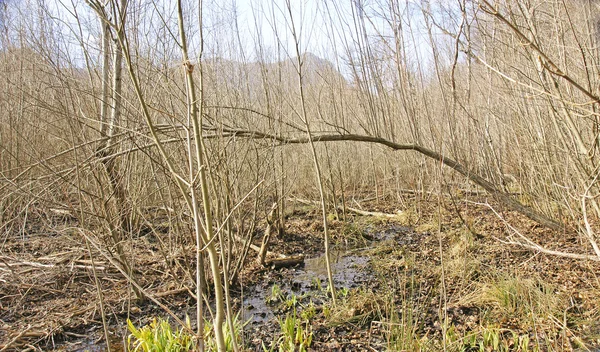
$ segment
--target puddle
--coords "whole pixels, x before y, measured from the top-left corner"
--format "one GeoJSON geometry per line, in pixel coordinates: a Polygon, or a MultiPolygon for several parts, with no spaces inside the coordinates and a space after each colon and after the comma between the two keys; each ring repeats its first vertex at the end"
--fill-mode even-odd
{"type": "MultiPolygon", "coordinates": [[[[293,294],[299,297],[306,295],[315,297],[324,294],[328,284],[325,255],[305,259],[303,267],[291,269],[290,277],[281,281],[278,285],[284,298],[293,294]]],[[[333,277],[337,289],[345,288],[349,289],[359,287],[374,279],[373,275],[368,268],[370,260],[368,257],[339,251],[333,251],[331,258],[333,277]]],[[[243,302],[243,319],[246,321],[250,320],[252,324],[263,323],[274,318],[279,304],[268,304],[267,300],[272,294],[271,290],[274,284],[269,285],[257,285],[245,294],[246,297],[243,302]]]]}
{"type": "MultiPolygon", "coordinates": [[[[331,255],[331,265],[334,283],[338,287],[355,288],[373,279],[373,276],[368,269],[370,258],[363,256],[350,254],[345,256],[343,252],[334,252],[331,255]]],[[[291,279],[301,287],[308,290],[313,289],[317,280],[326,287],[328,281],[325,256],[323,255],[318,257],[306,259],[304,267],[298,270],[298,275],[291,279]]]]}
{"type": "MultiPolygon", "coordinates": [[[[325,255],[321,255],[317,257],[305,259],[303,266],[291,269],[277,284],[280,288],[283,296],[287,297],[293,294],[297,296],[307,295],[312,296],[322,295],[328,284],[325,255]]],[[[375,279],[374,275],[370,267],[370,258],[361,254],[363,250],[353,250],[349,251],[331,251],[331,263],[333,275],[333,279],[337,289],[345,288],[350,289],[364,286],[375,279]]],[[[265,282],[261,285],[256,285],[246,292],[243,302],[243,317],[245,321],[250,320],[252,324],[264,323],[274,318],[276,314],[277,304],[273,305],[267,304],[267,300],[271,295],[271,289],[274,284],[265,282]]],[[[393,240],[402,245],[408,245],[418,242],[420,237],[411,227],[393,225],[383,231],[373,231],[372,235],[376,242],[393,240]]]]}

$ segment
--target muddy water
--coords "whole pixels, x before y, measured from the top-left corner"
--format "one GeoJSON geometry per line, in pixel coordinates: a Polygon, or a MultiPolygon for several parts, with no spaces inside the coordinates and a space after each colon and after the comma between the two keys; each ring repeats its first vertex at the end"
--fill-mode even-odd
{"type": "Polygon", "coordinates": [[[249,321],[253,324],[262,323],[270,320],[274,318],[274,308],[267,303],[267,299],[270,297],[271,293],[265,289],[254,288],[250,293],[249,291],[243,301],[242,320],[245,321],[249,321]]]}
{"type": "MultiPolygon", "coordinates": [[[[328,284],[325,255],[306,259],[302,268],[291,269],[291,278],[278,285],[283,297],[300,296],[312,295],[314,301],[319,299],[315,298],[320,294],[322,295],[328,284]]],[[[349,289],[358,287],[373,279],[373,275],[368,268],[370,259],[368,257],[340,251],[334,251],[331,255],[333,278],[337,289],[345,288],[349,289]]],[[[274,317],[279,308],[275,305],[266,303],[272,295],[272,285],[258,285],[246,292],[243,307],[243,316],[246,321],[251,320],[253,324],[268,321],[274,317]]]]}
{"type": "Polygon", "coordinates": [[[372,234],[375,239],[379,241],[394,240],[401,245],[405,245],[410,244],[414,241],[418,241],[418,237],[423,236],[416,233],[413,228],[394,224],[385,230],[372,234]]]}
{"type": "MultiPolygon", "coordinates": [[[[334,282],[338,288],[342,287],[351,288],[357,287],[373,278],[371,273],[367,268],[370,260],[368,257],[359,255],[346,255],[341,252],[333,252],[331,256],[332,269],[334,282]]],[[[301,287],[309,289],[317,279],[322,283],[327,283],[327,278],[326,261],[324,255],[314,258],[305,260],[304,268],[298,271],[298,275],[293,280],[301,285],[301,287]]]]}
{"type": "MultiPolygon", "coordinates": [[[[320,306],[326,298],[326,292],[328,284],[325,256],[321,255],[316,257],[305,259],[304,265],[298,268],[284,269],[285,273],[244,290],[241,319],[250,324],[248,328],[263,330],[276,323],[275,316],[285,315],[285,308],[282,308],[283,302],[272,304],[266,303],[272,295],[272,289],[274,282],[279,286],[283,300],[292,296],[299,297],[301,306],[309,301],[320,306]]],[[[370,268],[370,258],[363,254],[370,246],[362,249],[332,251],[331,260],[334,281],[337,290],[357,288],[375,280],[374,274],[370,268]]],[[[369,233],[375,242],[393,240],[403,244],[409,244],[417,239],[418,235],[410,228],[394,225],[384,231],[369,233]]],[[[75,348],[69,348],[68,351],[106,351],[106,345],[102,342],[82,342],[75,348]]],[[[111,345],[113,351],[123,351],[122,342],[118,341],[111,345]]]]}
{"type": "MultiPolygon", "coordinates": [[[[418,240],[419,235],[415,233],[412,228],[393,224],[384,231],[373,232],[366,230],[374,240],[371,246],[361,249],[332,251],[331,258],[334,284],[338,290],[345,288],[350,289],[362,286],[375,279],[374,275],[370,267],[370,257],[360,254],[377,242],[393,240],[404,246],[418,240]]],[[[305,259],[303,267],[289,270],[289,280],[281,280],[277,284],[281,290],[284,297],[288,297],[292,294],[299,296],[310,296],[312,301],[318,301],[319,292],[322,296],[328,285],[325,255],[305,259]]],[[[264,283],[250,288],[244,295],[242,317],[253,324],[259,324],[271,320],[279,311],[277,305],[268,304],[267,301],[272,294],[273,284],[264,283]]]]}

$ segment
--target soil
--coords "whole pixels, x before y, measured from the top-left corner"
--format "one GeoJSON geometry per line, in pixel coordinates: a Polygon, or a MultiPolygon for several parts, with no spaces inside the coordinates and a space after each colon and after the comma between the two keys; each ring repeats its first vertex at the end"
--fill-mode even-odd
{"type": "MultiPolygon", "coordinates": [[[[261,351],[277,340],[281,330],[278,322],[292,315],[307,317],[313,337],[311,351],[372,351],[395,350],[398,324],[411,327],[411,334],[420,338],[404,345],[405,351],[411,343],[432,346],[452,342],[452,334],[482,339],[482,331],[497,331],[514,352],[518,346],[511,336],[529,336],[544,351],[582,351],[598,349],[600,345],[600,263],[588,260],[578,260],[549,255],[502,243],[514,233],[505,224],[510,223],[536,243],[549,248],[574,253],[594,253],[587,241],[574,231],[555,232],[541,227],[518,214],[507,212],[501,214],[507,223],[502,221],[487,207],[472,202],[456,203],[445,201],[443,205],[419,202],[407,209],[397,209],[398,204],[389,200],[361,201],[363,209],[393,214],[400,210],[404,213],[396,218],[383,219],[349,215],[346,222],[330,219],[333,250],[331,256],[339,305],[332,307],[323,254],[322,226],[317,208],[304,206],[289,214],[284,234],[275,237],[269,251],[289,255],[302,254],[307,257],[302,265],[274,270],[256,265],[253,252],[230,293],[244,323],[243,344],[248,351],[261,351]],[[505,307],[486,292],[496,292],[489,288],[511,283],[510,278],[532,283],[541,293],[530,301],[531,311],[519,305],[505,307]],[[536,297],[556,299],[551,309],[536,301],[536,297]]],[[[0,239],[0,350],[105,351],[107,347],[103,334],[100,305],[89,252],[73,218],[59,214],[32,217],[0,239]]],[[[195,302],[191,277],[184,264],[193,262],[191,245],[171,259],[161,256],[158,242],[149,234],[127,243],[127,253],[134,259],[136,274],[142,286],[182,319],[189,316],[194,327],[195,302]],[[169,269],[168,260],[183,263],[169,269]]],[[[121,351],[128,335],[125,322],[129,319],[137,326],[143,326],[156,317],[167,317],[165,311],[150,301],[138,302],[122,274],[92,247],[97,278],[103,290],[103,306],[110,329],[112,351],[121,351]]]]}

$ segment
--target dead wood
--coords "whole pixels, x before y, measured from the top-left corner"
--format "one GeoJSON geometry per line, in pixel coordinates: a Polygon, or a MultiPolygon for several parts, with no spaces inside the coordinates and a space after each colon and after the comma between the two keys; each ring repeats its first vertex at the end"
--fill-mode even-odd
{"type": "Polygon", "coordinates": [[[515,240],[510,239],[506,241],[495,237],[500,243],[511,245],[515,245],[532,251],[565,258],[583,260],[600,261],[600,259],[598,256],[585,254],[574,253],[552,250],[541,246],[537,244],[529,244],[525,243],[515,240]]]}
{"type": "MultiPolygon", "coordinates": [[[[92,270],[93,267],[90,265],[81,265],[91,262],[86,260],[74,260],[71,264],[67,265],[49,264],[45,264],[37,262],[27,261],[21,261],[7,262],[8,257],[0,258],[0,268],[5,267],[12,270],[12,268],[21,267],[30,267],[42,269],[47,269],[58,268],[62,267],[71,269],[71,270],[75,268],[92,270]],[[74,264],[76,263],[83,263],[81,264],[74,264]]],[[[102,271],[106,270],[106,267],[102,266],[95,266],[95,269],[102,271]]]]}
{"type": "Polygon", "coordinates": [[[576,253],[572,253],[554,250],[545,247],[540,245],[521,233],[518,229],[513,226],[507,221],[489,204],[474,203],[488,207],[504,224],[511,232],[519,238],[517,241],[510,236],[505,241],[494,236],[496,240],[504,244],[515,245],[519,246],[528,250],[535,251],[550,255],[567,258],[585,260],[600,261],[600,256],[576,253]]]}
{"type": "MultiPolygon", "coordinates": [[[[243,244],[245,244],[247,240],[242,238],[235,234],[232,234],[232,237],[237,241],[243,244]]],[[[273,252],[268,251],[266,252],[267,256],[273,256],[281,258],[285,257],[286,256],[282,254],[278,254],[273,252]]],[[[251,244],[250,243],[249,248],[257,252],[258,253],[260,252],[261,248],[255,245],[251,244]]]]}
{"type": "Polygon", "coordinates": [[[257,257],[259,264],[264,265],[268,247],[271,235],[274,222],[275,213],[277,209],[277,203],[273,203],[273,204],[269,213],[266,220],[267,222],[267,226],[263,237],[261,246],[258,252],[258,256],[257,257]]]}
{"type": "Polygon", "coordinates": [[[473,172],[464,165],[440,153],[417,144],[402,144],[391,141],[384,138],[374,136],[351,134],[315,135],[310,137],[290,137],[290,138],[248,130],[226,129],[223,132],[232,135],[258,139],[267,139],[278,141],[281,145],[292,144],[305,144],[310,142],[311,139],[316,142],[325,142],[348,141],[372,143],[383,145],[395,151],[402,150],[412,150],[435,160],[453,169],[470,180],[470,181],[484,189],[499,202],[507,208],[518,212],[546,227],[556,230],[563,228],[563,225],[555,220],[521,203],[481,176],[473,172]]]}
{"type": "MultiPolygon", "coordinates": [[[[402,214],[402,211],[399,211],[395,214],[386,213],[373,211],[367,211],[356,208],[348,207],[343,208],[341,205],[336,208],[343,211],[344,210],[352,212],[360,215],[367,216],[371,216],[387,218],[394,218],[402,214]]],[[[297,198],[290,198],[291,201],[295,201],[303,204],[310,205],[317,205],[321,204],[317,201],[314,201],[297,198]]]]}
{"type": "Polygon", "coordinates": [[[283,258],[277,258],[266,260],[264,264],[266,267],[270,267],[274,269],[276,269],[293,266],[304,262],[304,255],[296,255],[292,256],[283,258]]]}
{"type": "Polygon", "coordinates": [[[10,348],[18,348],[17,342],[30,330],[32,326],[28,324],[28,327],[24,329],[10,340],[7,344],[3,345],[0,345],[0,351],[4,351],[9,349],[10,348]]]}

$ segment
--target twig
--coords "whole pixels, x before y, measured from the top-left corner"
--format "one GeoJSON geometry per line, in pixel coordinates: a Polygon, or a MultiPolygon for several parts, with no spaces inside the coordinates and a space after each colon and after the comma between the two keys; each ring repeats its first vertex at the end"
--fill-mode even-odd
{"type": "MultiPolygon", "coordinates": [[[[50,269],[55,268],[60,266],[53,264],[44,264],[36,262],[25,261],[10,263],[6,262],[3,258],[0,258],[0,267],[6,267],[11,270],[14,275],[13,267],[24,266],[28,266],[36,268],[46,268],[50,269]]],[[[73,262],[68,266],[71,270],[75,268],[86,269],[92,269],[92,266],[75,264],[73,263],[78,262],[86,262],[82,260],[77,261],[73,262]]],[[[102,266],[97,266],[95,270],[102,270],[100,271],[106,270],[106,267],[102,266]]]]}
{"type": "Polygon", "coordinates": [[[28,326],[12,339],[5,345],[0,349],[0,352],[3,351],[7,350],[9,348],[17,341],[26,333],[32,328],[31,324],[28,325],[28,326]]]}
{"type": "Polygon", "coordinates": [[[588,220],[587,212],[586,199],[592,185],[594,185],[597,179],[600,174],[597,174],[594,179],[590,186],[586,189],[585,193],[582,197],[582,213],[588,239],[594,250],[599,261],[600,259],[600,249],[596,240],[595,239],[595,235],[588,220]]]}
{"type": "Polygon", "coordinates": [[[568,258],[573,259],[600,261],[600,260],[597,256],[565,252],[552,250],[542,247],[536,244],[532,245],[527,244],[517,241],[512,240],[506,241],[502,240],[498,238],[494,237],[500,242],[504,244],[508,244],[521,246],[521,247],[546,254],[568,258]]]}
{"type": "Polygon", "coordinates": [[[41,268],[53,268],[56,266],[53,264],[43,264],[34,262],[24,261],[23,262],[9,263],[5,263],[7,262],[0,263],[0,265],[9,267],[24,266],[29,266],[41,268]]]}
{"type": "Polygon", "coordinates": [[[94,242],[92,238],[86,234],[84,229],[79,228],[75,228],[75,230],[79,231],[82,236],[87,239],[92,246],[97,250],[126,278],[131,285],[136,287],[140,292],[160,307],[185,329],[193,333],[181,319],[168,307],[159,301],[156,297],[152,295],[145,289],[141,286],[124,270],[122,268],[111,255],[102,250],[101,246],[94,242]]]}

